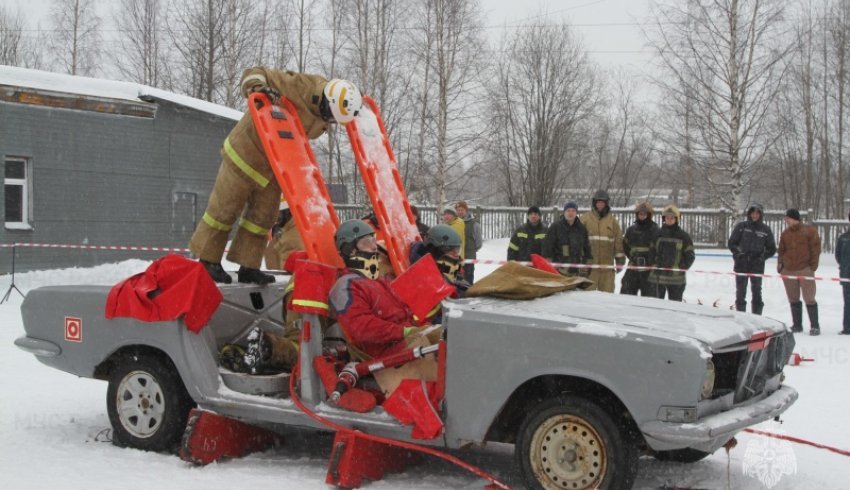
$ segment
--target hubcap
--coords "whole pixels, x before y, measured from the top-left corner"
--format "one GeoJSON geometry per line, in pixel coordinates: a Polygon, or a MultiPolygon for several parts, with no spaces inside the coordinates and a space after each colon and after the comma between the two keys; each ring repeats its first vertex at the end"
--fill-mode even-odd
{"type": "Polygon", "coordinates": [[[145,371],[134,371],[127,374],[118,385],[115,401],[120,422],[124,429],[136,438],[147,438],[153,436],[161,426],[165,410],[165,399],[161,389],[155,378],[145,371]]]}
{"type": "Polygon", "coordinates": [[[529,457],[532,469],[543,487],[547,489],[591,489],[599,486],[605,473],[607,464],[607,455],[601,438],[594,428],[583,418],[564,414],[551,417],[544,421],[535,431],[532,438],[529,457]]]}

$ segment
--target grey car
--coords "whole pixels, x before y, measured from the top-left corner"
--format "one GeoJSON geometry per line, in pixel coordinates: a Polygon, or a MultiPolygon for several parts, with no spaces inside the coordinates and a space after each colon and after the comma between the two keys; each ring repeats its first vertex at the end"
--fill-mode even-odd
{"type": "MultiPolygon", "coordinates": [[[[636,477],[638,457],[646,452],[660,459],[693,462],[712,454],[744,428],[778,416],[796,401],[798,392],[783,383],[783,369],[792,351],[795,339],[784,324],[772,319],[708,307],[597,292],[574,291],[528,301],[482,298],[445,301],[443,318],[447,334],[445,397],[441,411],[445,426],[444,436],[420,443],[447,448],[476,447],[492,441],[514,444],[518,469],[529,488],[630,489],[636,477]]],[[[108,320],[103,316],[108,286],[59,286],[32,290],[21,305],[26,334],[15,343],[47,365],[79,376],[107,380],[107,409],[117,442],[143,450],[164,450],[179,441],[192,405],[274,430],[294,426],[328,429],[299,411],[285,389],[264,388],[264,382],[246,382],[220,365],[218,353],[223,344],[243,342],[254,326],[270,332],[282,332],[281,311],[284,282],[268,286],[220,285],[224,299],[208,325],[196,335],[180,321],[147,322],[126,318],[108,320]]],[[[400,425],[379,407],[371,413],[350,413],[329,404],[309,361],[323,350],[319,325],[313,320],[309,342],[302,343],[298,393],[307,406],[336,423],[396,439],[410,440],[410,428],[400,425]]],[[[268,379],[269,385],[287,386],[288,372],[268,379]]]]}

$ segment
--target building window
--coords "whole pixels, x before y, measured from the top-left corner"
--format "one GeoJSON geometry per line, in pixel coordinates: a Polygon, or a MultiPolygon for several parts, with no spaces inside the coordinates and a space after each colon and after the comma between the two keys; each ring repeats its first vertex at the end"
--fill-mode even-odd
{"type": "Polygon", "coordinates": [[[4,164],[5,229],[31,229],[32,216],[31,201],[31,168],[30,161],[25,158],[6,156],[4,164]]]}
{"type": "Polygon", "coordinates": [[[197,221],[197,211],[196,209],[197,197],[196,193],[188,192],[178,192],[173,192],[172,223],[172,233],[181,235],[185,235],[193,232],[197,221]]]}

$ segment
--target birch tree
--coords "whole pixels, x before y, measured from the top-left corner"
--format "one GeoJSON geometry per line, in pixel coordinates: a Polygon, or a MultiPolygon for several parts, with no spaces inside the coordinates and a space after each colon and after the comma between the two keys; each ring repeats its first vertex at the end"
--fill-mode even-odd
{"type": "Polygon", "coordinates": [[[115,63],[122,76],[129,80],[155,87],[170,88],[170,73],[167,56],[168,47],[167,38],[164,34],[164,6],[162,0],[121,0],[119,8],[115,10],[114,19],[119,32],[117,56],[115,56],[115,63]]]}
{"type": "Polygon", "coordinates": [[[429,104],[434,123],[432,127],[423,117],[423,132],[432,131],[435,151],[431,181],[434,189],[434,200],[441,208],[446,201],[448,188],[461,182],[469,170],[470,156],[475,150],[475,142],[481,132],[471,123],[476,118],[475,109],[477,103],[475,90],[479,87],[480,81],[482,43],[478,3],[474,0],[424,0],[417,15],[420,20],[419,37],[415,48],[422,59],[428,63],[427,76],[423,81],[423,103],[429,104]]]}
{"type": "Polygon", "coordinates": [[[693,109],[690,114],[693,135],[676,134],[676,139],[691,141],[693,161],[717,198],[730,210],[742,209],[746,203],[745,191],[755,171],[776,142],[767,125],[771,104],[775,101],[785,66],[782,62],[791,49],[783,31],[783,2],[779,0],[689,0],[684,7],[680,2],[653,3],[655,21],[648,35],[665,74],[655,80],[665,95],[687,100],[693,109]]]}
{"type": "Polygon", "coordinates": [[[64,72],[73,75],[94,76],[98,73],[101,54],[101,36],[100,31],[101,19],[96,12],[95,0],[53,0],[50,9],[50,20],[51,34],[48,40],[48,44],[55,61],[64,72]]]}

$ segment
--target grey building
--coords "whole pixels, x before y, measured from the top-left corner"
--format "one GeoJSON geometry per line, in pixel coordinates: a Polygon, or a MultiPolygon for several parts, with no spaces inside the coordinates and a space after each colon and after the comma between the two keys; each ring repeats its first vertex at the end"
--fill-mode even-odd
{"type": "MultiPolygon", "coordinates": [[[[4,184],[0,190],[4,221],[0,231],[0,243],[186,247],[196,223],[204,211],[220,163],[220,145],[242,113],[224,107],[137,84],[76,77],[0,65],[0,154],[3,166],[4,184]]],[[[157,252],[15,247],[16,271],[92,265],[132,258],[153,259],[165,253],[157,252]]],[[[0,248],[0,273],[9,273],[12,263],[12,248],[0,248]]]]}

